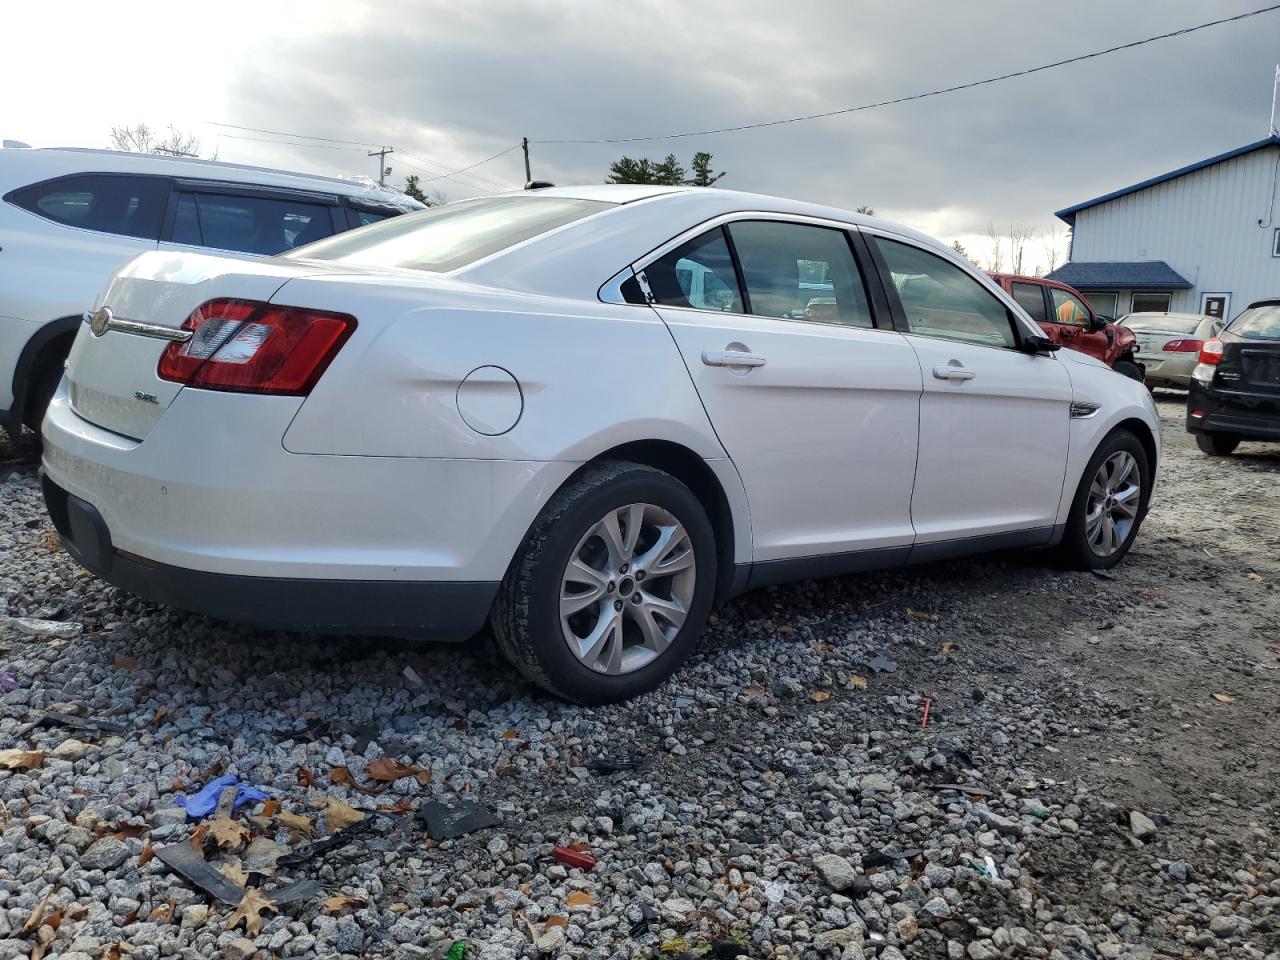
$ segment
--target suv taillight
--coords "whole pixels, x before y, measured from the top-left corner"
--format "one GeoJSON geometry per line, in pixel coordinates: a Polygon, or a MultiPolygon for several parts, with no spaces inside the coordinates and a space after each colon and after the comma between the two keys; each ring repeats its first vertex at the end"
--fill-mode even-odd
{"type": "Polygon", "coordinates": [[[307,395],[356,326],[356,319],[350,315],[236,299],[216,299],[199,306],[184,322],[181,328],[194,334],[184,343],[170,343],[162,354],[156,371],[159,378],[205,389],[296,396],[307,395]]]}
{"type": "Polygon", "coordinates": [[[1202,364],[1216,365],[1221,362],[1223,354],[1223,342],[1217,338],[1211,338],[1200,347],[1198,362],[1202,364]]]}
{"type": "Polygon", "coordinates": [[[1163,352],[1196,352],[1202,349],[1203,341],[1196,339],[1174,339],[1166,342],[1162,348],[1163,352]]]}

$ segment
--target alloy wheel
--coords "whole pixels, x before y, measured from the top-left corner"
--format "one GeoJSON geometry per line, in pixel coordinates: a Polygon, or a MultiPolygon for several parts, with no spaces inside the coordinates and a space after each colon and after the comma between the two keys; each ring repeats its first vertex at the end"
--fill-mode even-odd
{"type": "Polygon", "coordinates": [[[1141,477],[1137,462],[1132,453],[1122,450],[1113,454],[1103,461],[1091,483],[1085,514],[1086,540],[1091,551],[1097,556],[1105,558],[1117,552],[1126,541],[1137,519],[1141,495],[1141,477]]]}
{"type": "Polygon", "coordinates": [[[563,638],[574,656],[592,671],[619,676],[644,668],[664,653],[681,629],[694,599],[696,568],[693,543],[683,525],[668,511],[652,504],[630,504],[610,511],[590,528],[571,553],[561,581],[559,608],[563,638]]]}

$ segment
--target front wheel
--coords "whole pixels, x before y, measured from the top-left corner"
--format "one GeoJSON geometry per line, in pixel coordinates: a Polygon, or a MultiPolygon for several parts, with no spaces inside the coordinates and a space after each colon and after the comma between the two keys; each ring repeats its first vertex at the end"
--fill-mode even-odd
{"type": "Polygon", "coordinates": [[[1121,429],[1107,437],[1093,454],[1082,476],[1068,517],[1062,548],[1068,562],[1080,569],[1107,569],[1115,566],[1129,551],[1144,517],[1149,496],[1151,471],[1145,450],[1136,435],[1121,429]]]}
{"type": "Polygon", "coordinates": [[[635,463],[611,462],[594,465],[556,495],[538,517],[512,563],[499,591],[491,622],[502,652],[525,676],[564,699],[587,705],[618,702],[651,690],[665,681],[693,649],[709,612],[715,590],[716,573],[715,536],[705,511],[688,487],[667,473],[635,463]]]}
{"type": "Polygon", "coordinates": [[[1144,382],[1144,370],[1136,363],[1129,360],[1117,360],[1112,368],[1116,371],[1140,383],[1144,382]]]}
{"type": "Polygon", "coordinates": [[[1234,452],[1240,442],[1238,437],[1218,433],[1202,432],[1196,432],[1195,436],[1197,445],[1201,451],[1210,456],[1227,456],[1234,452]]]}

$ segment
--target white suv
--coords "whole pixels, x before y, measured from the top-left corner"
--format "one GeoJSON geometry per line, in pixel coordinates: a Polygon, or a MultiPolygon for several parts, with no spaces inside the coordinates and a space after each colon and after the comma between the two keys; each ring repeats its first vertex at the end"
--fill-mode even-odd
{"type": "Polygon", "coordinates": [[[0,424],[16,439],[24,423],[36,429],[55,390],[81,318],[118,267],[143,251],[211,248],[250,255],[268,255],[424,206],[401,193],[365,183],[203,160],[110,151],[63,149],[0,149],[0,424]]]}

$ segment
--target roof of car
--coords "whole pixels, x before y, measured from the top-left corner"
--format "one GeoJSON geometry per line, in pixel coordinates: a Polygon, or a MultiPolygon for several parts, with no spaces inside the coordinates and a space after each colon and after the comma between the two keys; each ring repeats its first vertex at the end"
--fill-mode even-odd
{"type": "Polygon", "coordinates": [[[409,210],[424,209],[424,205],[400,192],[368,181],[325,176],[200,158],[138,153],[93,148],[54,147],[50,148],[11,148],[0,151],[3,161],[14,159],[25,164],[41,180],[79,172],[143,172],[190,178],[324,191],[409,210]]]}

